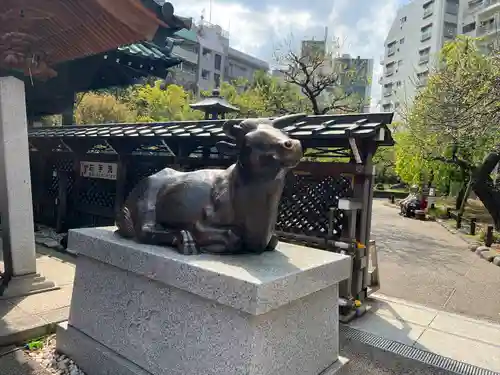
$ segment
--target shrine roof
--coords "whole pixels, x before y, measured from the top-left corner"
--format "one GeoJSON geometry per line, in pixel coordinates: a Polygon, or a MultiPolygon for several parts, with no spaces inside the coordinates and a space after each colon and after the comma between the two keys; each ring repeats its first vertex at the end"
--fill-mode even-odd
{"type": "MultiPolygon", "coordinates": [[[[186,121],[177,122],[130,124],[107,124],[91,126],[73,126],[38,128],[29,129],[29,138],[79,138],[88,137],[105,139],[123,137],[145,138],[156,137],[174,139],[191,139],[206,143],[211,143],[226,137],[221,126],[227,121],[238,122],[243,119],[224,120],[186,121]]],[[[292,137],[303,141],[314,140],[323,144],[348,145],[348,138],[357,138],[375,142],[381,146],[392,146],[394,142],[388,125],[392,122],[393,113],[365,113],[361,114],[321,115],[310,115],[282,129],[292,137]]]]}
{"type": "Polygon", "coordinates": [[[132,56],[141,57],[150,60],[161,60],[171,62],[169,61],[179,60],[178,63],[180,63],[180,60],[173,56],[165,53],[160,50],[155,44],[151,43],[142,42],[118,47],[118,51],[132,56]]]}

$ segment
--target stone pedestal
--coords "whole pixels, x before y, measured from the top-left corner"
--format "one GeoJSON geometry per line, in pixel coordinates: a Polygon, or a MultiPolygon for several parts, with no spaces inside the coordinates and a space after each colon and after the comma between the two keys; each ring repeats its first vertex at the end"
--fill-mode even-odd
{"type": "Polygon", "coordinates": [[[337,254],[290,244],[280,243],[277,251],[260,255],[226,256],[207,255],[183,256],[167,248],[139,244],[118,237],[112,228],[89,228],[70,231],[68,249],[77,253],[76,274],[68,324],[58,326],[57,349],[70,356],[86,373],[94,375],[271,375],[315,375],[332,372],[338,364],[338,283],[349,276],[350,258],[337,254]]]}
{"type": "Polygon", "coordinates": [[[36,262],[33,217],[28,138],[27,129],[26,104],[24,82],[14,77],[0,77],[0,205],[4,270],[5,276],[0,295],[4,298],[18,296],[54,289],[55,286],[36,273],[36,262]],[[9,281],[6,286],[4,280],[9,281]]]}

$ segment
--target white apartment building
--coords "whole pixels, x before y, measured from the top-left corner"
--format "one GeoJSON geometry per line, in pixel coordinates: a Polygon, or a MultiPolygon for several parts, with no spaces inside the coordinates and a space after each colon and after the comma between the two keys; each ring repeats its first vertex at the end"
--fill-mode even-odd
{"type": "Polygon", "coordinates": [[[498,43],[500,36],[500,0],[462,0],[460,6],[460,20],[459,33],[471,36],[484,38],[484,42],[483,45],[486,52],[490,47],[492,43],[498,43]]]}
{"type": "Polygon", "coordinates": [[[229,47],[226,65],[224,75],[224,80],[229,81],[235,80],[239,78],[243,78],[252,81],[255,73],[260,70],[268,72],[270,68],[269,63],[242,52],[233,48],[229,47]]]}
{"type": "Polygon", "coordinates": [[[193,23],[193,30],[183,30],[177,33],[177,38],[182,39],[182,43],[174,47],[173,53],[184,61],[174,71],[174,82],[182,85],[198,94],[202,91],[210,91],[219,87],[223,81],[229,81],[239,78],[245,78],[251,81],[255,72],[259,70],[269,71],[269,63],[230,47],[229,33],[219,26],[202,20],[196,24],[193,23]]]}
{"type": "Polygon", "coordinates": [[[413,0],[412,2],[400,8],[385,41],[385,50],[380,62],[383,66],[383,73],[379,80],[382,90],[382,96],[380,104],[381,111],[395,111],[397,119],[404,108],[411,105],[417,91],[426,84],[429,73],[436,61],[435,57],[446,41],[456,38],[460,9],[459,0],[413,0]]]}

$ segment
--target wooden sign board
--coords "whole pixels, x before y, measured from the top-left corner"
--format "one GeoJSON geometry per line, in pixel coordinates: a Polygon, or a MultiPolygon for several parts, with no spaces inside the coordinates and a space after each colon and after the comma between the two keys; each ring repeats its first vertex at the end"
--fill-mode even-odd
{"type": "Polygon", "coordinates": [[[117,180],[117,163],[105,163],[99,162],[81,161],[80,164],[80,174],[82,177],[103,179],[112,180],[117,180]]]}

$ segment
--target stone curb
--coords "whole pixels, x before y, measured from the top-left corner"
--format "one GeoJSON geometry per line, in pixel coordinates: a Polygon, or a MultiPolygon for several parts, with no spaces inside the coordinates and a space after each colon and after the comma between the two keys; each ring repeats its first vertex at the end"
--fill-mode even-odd
{"type": "Polygon", "coordinates": [[[455,235],[457,235],[466,242],[471,245],[473,244],[477,244],[477,240],[472,239],[468,237],[460,231],[450,227],[444,220],[437,218],[436,217],[435,222],[439,224],[449,232],[455,235]]]}
{"type": "Polygon", "coordinates": [[[494,249],[483,245],[479,245],[475,244],[475,245],[470,246],[470,250],[474,252],[479,256],[489,262],[490,262],[495,265],[500,267],[500,249],[494,249]]]}

